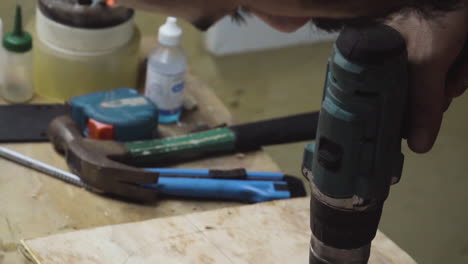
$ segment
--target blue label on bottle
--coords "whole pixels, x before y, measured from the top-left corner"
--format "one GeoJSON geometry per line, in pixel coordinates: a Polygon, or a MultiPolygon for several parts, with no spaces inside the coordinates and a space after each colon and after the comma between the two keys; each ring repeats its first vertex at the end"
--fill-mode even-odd
{"type": "Polygon", "coordinates": [[[168,110],[163,109],[159,109],[159,113],[162,115],[173,115],[177,114],[181,112],[182,108],[178,108],[174,109],[168,110]]]}
{"type": "Polygon", "coordinates": [[[161,110],[172,111],[172,109],[180,109],[183,103],[183,95],[185,80],[184,82],[185,74],[186,73],[182,72],[177,74],[165,74],[158,72],[151,68],[148,68],[148,71],[146,84],[145,95],[151,99],[158,107],[161,110]]]}
{"type": "Polygon", "coordinates": [[[182,82],[178,84],[173,87],[172,90],[175,93],[182,92],[184,88],[185,84],[186,83],[182,82]]]}

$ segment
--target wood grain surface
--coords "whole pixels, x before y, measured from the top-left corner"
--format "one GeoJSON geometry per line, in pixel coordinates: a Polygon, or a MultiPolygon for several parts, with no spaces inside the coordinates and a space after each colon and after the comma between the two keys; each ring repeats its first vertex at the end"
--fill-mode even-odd
{"type": "MultiPolygon", "coordinates": [[[[228,263],[232,264],[263,263],[267,264],[300,263],[308,263],[310,232],[308,227],[310,214],[308,198],[300,198],[246,206],[229,208],[128,224],[118,225],[51,236],[22,242],[22,250],[26,256],[36,264],[59,264],[66,263],[87,264],[122,263],[130,264],[153,263],[178,264],[186,263],[197,264],[228,263]]],[[[369,264],[415,264],[412,259],[382,233],[378,233],[373,245],[369,264]]]]}

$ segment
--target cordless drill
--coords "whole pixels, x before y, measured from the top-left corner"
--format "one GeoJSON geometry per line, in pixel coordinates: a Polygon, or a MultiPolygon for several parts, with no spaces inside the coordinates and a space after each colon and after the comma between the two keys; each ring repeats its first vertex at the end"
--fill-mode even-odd
{"type": "Polygon", "coordinates": [[[408,82],[406,43],[402,36],[394,29],[385,25],[378,24],[370,26],[357,28],[344,28],[334,46],[333,53],[329,60],[319,121],[316,142],[306,146],[304,155],[303,172],[311,183],[311,226],[312,234],[310,252],[310,263],[333,264],[342,264],[367,263],[369,258],[371,243],[376,234],[384,203],[389,193],[390,185],[398,182],[401,176],[404,157],[401,151],[403,121],[406,103],[408,82]]]}

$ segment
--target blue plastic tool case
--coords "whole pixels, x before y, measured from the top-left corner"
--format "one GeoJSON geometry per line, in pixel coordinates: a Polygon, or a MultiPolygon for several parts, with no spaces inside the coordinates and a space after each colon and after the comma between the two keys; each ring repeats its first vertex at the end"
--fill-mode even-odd
{"type": "Polygon", "coordinates": [[[111,91],[97,92],[72,98],[69,102],[71,109],[71,114],[72,118],[78,125],[86,136],[88,120],[91,118],[99,122],[114,126],[114,140],[123,141],[127,141],[148,139],[152,138],[157,127],[158,121],[158,107],[146,97],[140,94],[136,90],[127,88],[122,88],[111,91]]]}

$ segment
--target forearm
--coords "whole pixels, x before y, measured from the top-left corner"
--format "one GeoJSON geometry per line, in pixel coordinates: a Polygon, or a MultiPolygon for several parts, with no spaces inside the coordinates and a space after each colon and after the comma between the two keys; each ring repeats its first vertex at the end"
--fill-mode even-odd
{"type": "Polygon", "coordinates": [[[196,5],[202,9],[213,9],[209,7],[221,6],[224,8],[228,6],[235,9],[241,7],[254,10],[268,10],[270,14],[292,16],[325,17],[336,17],[379,16],[387,14],[404,6],[407,0],[380,1],[372,0],[290,0],[286,1],[282,0],[197,0],[189,2],[182,0],[118,0],[118,4],[128,7],[148,11],[164,13],[179,12],[187,13],[189,10],[184,9],[195,10],[194,6],[196,5]]]}
{"type": "MultiPolygon", "coordinates": [[[[300,16],[304,16],[334,18],[341,18],[365,16],[380,16],[391,13],[405,5],[409,1],[405,0],[384,1],[374,0],[293,0],[287,1],[287,5],[277,5],[273,13],[282,14],[294,12],[295,6],[302,5],[302,13],[296,15],[300,16]]],[[[272,9],[271,4],[271,0],[258,0],[254,1],[246,0],[240,0],[248,3],[254,9],[263,9],[267,8],[272,9]]]]}
{"type": "Polygon", "coordinates": [[[124,6],[130,8],[142,10],[153,12],[164,12],[164,8],[157,4],[155,3],[163,2],[166,0],[161,1],[155,0],[118,0],[118,4],[122,6],[124,6]]]}

